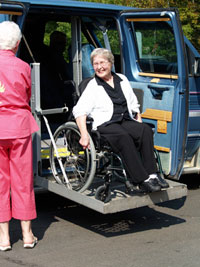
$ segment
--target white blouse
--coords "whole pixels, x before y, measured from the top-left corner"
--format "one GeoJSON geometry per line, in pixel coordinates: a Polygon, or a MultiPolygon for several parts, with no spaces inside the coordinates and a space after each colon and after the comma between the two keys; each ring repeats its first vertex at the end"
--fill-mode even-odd
{"type": "MultiPolygon", "coordinates": [[[[73,114],[75,119],[81,116],[87,115],[89,117],[93,118],[93,124],[92,129],[96,130],[98,126],[108,121],[112,118],[114,107],[112,100],[101,85],[98,85],[94,77],[88,84],[82,94],[77,103],[73,109],[73,114]]],[[[127,105],[130,117],[133,119],[132,113],[134,112],[139,113],[139,108],[140,106],[131,86],[127,78],[122,74],[116,74],[122,79],[121,83],[121,87],[127,102],[127,105]]]]}

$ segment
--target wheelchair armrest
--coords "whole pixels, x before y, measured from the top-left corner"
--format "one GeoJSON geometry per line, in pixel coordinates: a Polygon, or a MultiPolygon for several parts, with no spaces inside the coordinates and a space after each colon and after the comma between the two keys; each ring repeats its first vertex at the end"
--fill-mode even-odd
{"type": "Polygon", "coordinates": [[[107,140],[106,141],[105,137],[102,136],[98,130],[91,130],[90,133],[93,140],[95,144],[96,149],[99,151],[103,150],[101,149],[111,150],[111,147],[107,140]]]}
{"type": "Polygon", "coordinates": [[[93,122],[93,118],[89,117],[86,118],[86,123],[89,124],[93,122]]]}
{"type": "Polygon", "coordinates": [[[91,136],[95,144],[95,145],[100,152],[101,142],[101,137],[100,133],[96,130],[91,130],[91,136]]]}
{"type": "Polygon", "coordinates": [[[93,119],[94,118],[88,117],[86,119],[86,125],[89,132],[93,131],[92,130],[92,127],[93,119]]]}

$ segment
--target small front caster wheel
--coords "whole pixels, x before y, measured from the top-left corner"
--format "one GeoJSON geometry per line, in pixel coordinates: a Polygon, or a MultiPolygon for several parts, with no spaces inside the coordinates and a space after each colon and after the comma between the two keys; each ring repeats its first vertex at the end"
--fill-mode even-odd
{"type": "Polygon", "coordinates": [[[101,201],[105,203],[109,202],[111,199],[111,191],[110,189],[105,186],[107,185],[103,185],[99,187],[98,187],[96,191],[95,196],[96,199],[101,201]]]}

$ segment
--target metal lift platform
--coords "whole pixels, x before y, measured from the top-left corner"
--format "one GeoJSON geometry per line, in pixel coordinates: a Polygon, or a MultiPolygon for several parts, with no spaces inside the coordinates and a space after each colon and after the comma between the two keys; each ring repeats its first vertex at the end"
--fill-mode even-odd
{"type": "Polygon", "coordinates": [[[111,186],[111,201],[107,203],[95,199],[95,189],[93,188],[89,189],[82,193],[77,192],[69,189],[63,185],[57,183],[51,179],[39,176],[34,179],[36,185],[55,193],[66,198],[89,208],[103,214],[108,214],[120,212],[141,207],[164,202],[185,197],[187,196],[187,186],[184,184],[169,180],[167,180],[170,186],[170,187],[166,189],[162,189],[161,191],[152,193],[139,193],[137,192],[130,195],[125,193],[125,187],[123,183],[119,183],[113,182],[111,186]]]}

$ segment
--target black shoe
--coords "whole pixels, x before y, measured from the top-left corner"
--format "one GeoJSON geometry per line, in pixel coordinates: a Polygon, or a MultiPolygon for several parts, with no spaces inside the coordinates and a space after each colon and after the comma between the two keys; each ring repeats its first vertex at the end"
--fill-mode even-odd
{"type": "Polygon", "coordinates": [[[158,184],[162,187],[160,188],[168,188],[169,186],[169,185],[165,179],[163,178],[162,177],[158,172],[157,177],[158,184]]]}
{"type": "Polygon", "coordinates": [[[156,180],[158,179],[150,179],[147,181],[145,181],[139,185],[140,189],[144,192],[148,192],[148,193],[152,192],[156,192],[161,190],[161,187],[156,180]]]}

